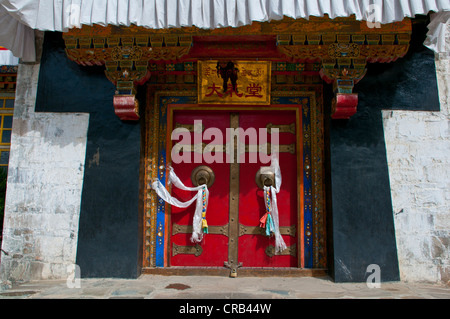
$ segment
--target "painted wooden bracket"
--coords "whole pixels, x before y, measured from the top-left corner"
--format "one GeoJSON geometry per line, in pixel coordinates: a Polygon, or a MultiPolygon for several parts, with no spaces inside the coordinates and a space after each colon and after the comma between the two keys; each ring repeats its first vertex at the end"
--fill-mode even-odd
{"type": "Polygon", "coordinates": [[[348,119],[354,115],[357,111],[358,99],[358,94],[354,93],[351,94],[337,93],[335,97],[332,102],[332,110],[331,119],[348,119]]]}
{"type": "Polygon", "coordinates": [[[135,95],[118,95],[113,96],[113,102],[115,113],[121,120],[126,121],[136,121],[140,119],[139,112],[139,105],[138,101],[135,97],[135,95]]]}
{"type": "Polygon", "coordinates": [[[151,73],[148,67],[150,61],[166,60],[170,61],[175,60],[189,52],[192,40],[190,36],[180,37],[176,35],[165,35],[165,36],[127,33],[123,34],[115,34],[110,28],[96,27],[97,32],[92,33],[93,28],[86,27],[84,31],[80,29],[65,35],[66,51],[68,58],[83,66],[105,65],[105,76],[116,86],[116,92],[113,99],[115,113],[122,121],[139,121],[139,104],[136,98],[136,87],[146,82],[150,77],[151,73]]]}
{"type": "Polygon", "coordinates": [[[362,79],[366,73],[365,64],[363,68],[353,69],[350,75],[347,68],[339,69],[332,69],[331,73],[329,69],[323,68],[320,73],[323,80],[328,83],[333,85],[333,89],[335,96],[332,102],[332,108],[331,119],[348,119],[354,115],[357,111],[358,101],[358,94],[353,92],[354,85],[362,79]]]}
{"type": "Polygon", "coordinates": [[[144,83],[149,79],[151,74],[148,68],[148,61],[144,60],[128,60],[130,57],[129,52],[124,51],[117,56],[115,61],[106,61],[105,66],[106,67],[105,74],[112,83],[116,85],[116,93],[113,99],[113,104],[116,115],[123,121],[135,121],[139,120],[139,103],[135,96],[137,86],[144,83]]]}
{"type": "Polygon", "coordinates": [[[330,45],[329,56],[322,59],[322,67],[320,74],[323,80],[329,84],[333,84],[333,90],[335,94],[332,104],[332,110],[331,119],[348,119],[357,112],[358,99],[358,95],[353,92],[354,85],[360,81],[365,75],[367,71],[366,67],[367,59],[360,57],[360,46],[353,43],[352,44],[340,45],[334,44],[330,45]]]}
{"type": "Polygon", "coordinates": [[[286,56],[296,62],[321,60],[322,64],[320,75],[323,80],[329,84],[333,84],[335,97],[332,103],[331,119],[348,119],[357,112],[358,96],[353,90],[354,86],[365,76],[367,63],[384,63],[393,62],[407,53],[409,46],[410,34],[406,23],[407,28],[404,33],[397,34],[393,29],[387,34],[376,34],[376,30],[368,30],[361,34],[344,35],[340,34],[329,34],[320,36],[306,35],[296,42],[293,35],[288,41],[280,42],[280,35],[278,39],[279,44],[278,49],[286,56]]]}

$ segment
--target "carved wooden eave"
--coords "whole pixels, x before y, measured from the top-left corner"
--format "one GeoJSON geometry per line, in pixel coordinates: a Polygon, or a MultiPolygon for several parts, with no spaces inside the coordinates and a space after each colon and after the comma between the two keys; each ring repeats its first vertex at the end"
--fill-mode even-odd
{"type": "Polygon", "coordinates": [[[335,96],[332,109],[332,119],[347,119],[357,112],[358,97],[352,88],[365,76],[367,63],[382,63],[393,62],[407,53],[412,30],[411,22],[408,18],[400,22],[382,25],[373,25],[364,21],[357,21],[353,18],[317,18],[311,17],[310,20],[285,18],[279,21],[259,22],[237,28],[223,28],[211,30],[205,30],[194,27],[188,27],[169,29],[150,29],[135,26],[123,27],[110,26],[104,27],[96,25],[73,29],[63,35],[65,41],[67,57],[81,65],[104,65],[106,76],[117,88],[114,103],[116,114],[123,120],[139,120],[139,106],[135,96],[136,86],[142,84],[148,80],[151,74],[149,63],[174,63],[207,59],[233,58],[246,59],[256,59],[295,63],[321,62],[320,75],[324,81],[333,85],[335,96]]]}

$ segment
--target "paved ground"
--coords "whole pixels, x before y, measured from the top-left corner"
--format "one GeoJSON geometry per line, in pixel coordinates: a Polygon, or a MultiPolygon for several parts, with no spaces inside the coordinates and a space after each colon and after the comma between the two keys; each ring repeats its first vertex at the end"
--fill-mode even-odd
{"type": "Polygon", "coordinates": [[[0,291],[0,299],[146,299],[278,299],[422,299],[450,299],[450,287],[432,284],[409,284],[401,282],[381,283],[379,288],[370,288],[364,283],[335,283],[327,278],[314,278],[310,277],[292,278],[276,278],[272,277],[260,278],[253,278],[247,277],[235,278],[208,276],[169,276],[146,275],[134,280],[118,279],[81,279],[79,285],[60,280],[56,281],[49,280],[26,283],[6,289],[0,291]]]}

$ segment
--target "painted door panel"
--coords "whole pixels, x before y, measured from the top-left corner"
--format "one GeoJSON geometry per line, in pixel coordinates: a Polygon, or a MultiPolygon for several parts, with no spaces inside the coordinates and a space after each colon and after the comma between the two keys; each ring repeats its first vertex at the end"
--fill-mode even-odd
{"type": "MultiPolygon", "coordinates": [[[[293,255],[270,256],[270,247],[274,245],[274,238],[259,234],[242,234],[249,229],[254,232],[259,226],[259,220],[265,213],[263,190],[259,189],[255,181],[256,174],[261,166],[267,166],[271,164],[261,162],[260,156],[256,156],[256,163],[250,163],[250,151],[255,142],[241,137],[241,142],[247,144],[247,151],[241,154],[239,166],[239,204],[237,213],[240,229],[236,238],[231,238],[223,234],[206,234],[203,241],[194,250],[195,245],[190,240],[191,233],[181,233],[176,230],[181,228],[186,230],[191,225],[195,207],[195,203],[187,208],[182,208],[171,207],[171,223],[172,227],[170,266],[215,267],[223,267],[225,262],[229,259],[229,247],[237,247],[237,256],[243,267],[298,267],[297,249],[298,179],[297,164],[296,115],[294,111],[241,111],[237,112],[239,119],[239,127],[245,130],[255,128],[257,133],[260,128],[265,128],[270,124],[288,126],[294,124],[294,132],[280,132],[279,137],[280,145],[293,145],[293,152],[280,152],[280,164],[282,176],[282,184],[281,191],[277,196],[280,215],[280,226],[286,228],[293,226],[290,235],[283,235],[286,245],[293,248],[293,255]],[[237,246],[233,246],[232,240],[237,241],[237,246]]],[[[230,158],[224,152],[223,163],[206,163],[203,158],[201,163],[172,163],[176,173],[186,186],[192,186],[191,177],[192,170],[201,165],[208,165],[215,172],[215,181],[210,190],[210,198],[206,217],[209,227],[226,226],[230,223],[230,158]]],[[[226,129],[230,127],[230,111],[217,111],[179,110],[174,112],[173,121],[173,128],[178,124],[187,125],[193,125],[195,120],[201,120],[204,130],[212,127],[217,128],[223,133],[224,140],[223,144],[227,143],[229,138],[226,133],[226,129]]],[[[172,188],[172,194],[183,202],[189,200],[195,193],[172,188]]],[[[259,135],[256,144],[272,142],[269,135],[263,136],[259,135]]],[[[200,139],[204,144],[209,144],[212,140],[200,139]]],[[[190,132],[191,141],[194,145],[194,133],[190,132]]],[[[179,142],[174,140],[173,145],[179,142]]],[[[192,153],[191,160],[195,159],[192,153]]]]}
{"type": "MultiPolygon", "coordinates": [[[[224,226],[228,224],[229,214],[229,164],[225,163],[193,163],[195,154],[191,153],[191,163],[172,164],[176,174],[186,186],[193,187],[191,179],[191,172],[197,167],[201,165],[207,165],[215,172],[215,182],[210,189],[210,196],[207,211],[207,221],[209,226],[224,226]]],[[[191,232],[177,234],[172,236],[171,255],[171,266],[218,266],[223,267],[224,263],[228,258],[227,246],[228,244],[228,237],[217,234],[207,234],[199,245],[201,248],[201,255],[179,253],[174,255],[174,244],[182,247],[195,246],[191,241],[191,232]]],[[[174,123],[193,125],[195,120],[201,120],[205,129],[212,127],[217,128],[224,132],[229,125],[229,115],[224,113],[186,112],[181,111],[174,114],[174,123]]],[[[193,219],[195,208],[195,203],[187,208],[183,208],[171,207],[171,218],[172,230],[174,225],[178,225],[191,226],[193,219]]],[[[195,195],[195,192],[184,191],[173,187],[172,194],[181,201],[187,201],[195,195]]],[[[194,135],[199,133],[190,133],[192,144],[194,141],[194,135]]]]}
{"type": "MultiPolygon", "coordinates": [[[[282,187],[277,195],[280,226],[295,226],[297,222],[297,170],[296,165],[297,159],[295,150],[296,144],[296,135],[289,132],[280,132],[279,137],[279,145],[294,145],[294,153],[279,152],[279,158],[280,168],[282,176],[282,187]]],[[[245,227],[259,226],[259,220],[265,214],[264,191],[256,185],[255,178],[257,172],[261,166],[270,166],[270,164],[262,163],[259,156],[257,163],[249,163],[248,156],[246,161],[240,165],[239,223],[245,227]]],[[[269,246],[274,246],[274,237],[252,234],[239,236],[239,261],[243,263],[243,267],[298,267],[297,256],[286,255],[270,257],[266,252],[269,246]]],[[[295,123],[295,112],[267,111],[263,112],[240,112],[239,123],[240,127],[246,130],[253,127],[258,128],[266,128],[269,123],[276,125],[289,125],[295,123]]],[[[282,235],[287,247],[297,244],[297,237],[282,235]]],[[[269,134],[267,142],[273,142],[269,134]]]]}

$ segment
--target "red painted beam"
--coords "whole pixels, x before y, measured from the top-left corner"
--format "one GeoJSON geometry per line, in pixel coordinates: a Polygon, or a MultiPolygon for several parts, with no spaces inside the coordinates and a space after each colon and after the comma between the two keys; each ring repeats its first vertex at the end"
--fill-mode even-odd
{"type": "Polygon", "coordinates": [[[283,56],[278,52],[276,42],[276,36],[266,36],[268,35],[256,36],[216,36],[212,37],[208,36],[203,36],[193,37],[193,42],[191,50],[187,55],[182,57],[183,60],[191,58],[200,59],[220,59],[225,57],[232,59],[283,59],[283,56]]]}

